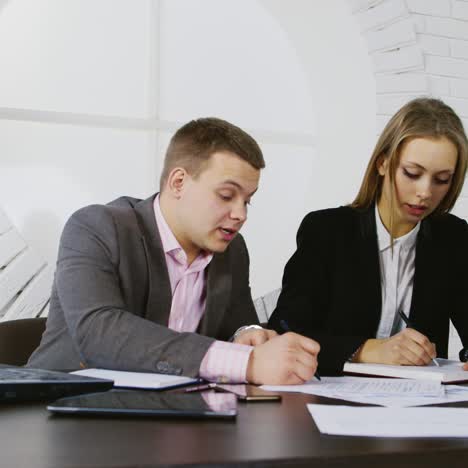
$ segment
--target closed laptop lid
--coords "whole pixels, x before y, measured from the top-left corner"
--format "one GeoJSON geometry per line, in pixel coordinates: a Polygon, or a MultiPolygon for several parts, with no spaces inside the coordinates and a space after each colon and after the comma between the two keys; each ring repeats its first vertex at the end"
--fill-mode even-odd
{"type": "Polygon", "coordinates": [[[105,391],[113,387],[113,381],[111,380],[88,377],[62,372],[39,369],[0,365],[0,401],[50,400],[70,395],[75,395],[85,393],[105,391]]]}

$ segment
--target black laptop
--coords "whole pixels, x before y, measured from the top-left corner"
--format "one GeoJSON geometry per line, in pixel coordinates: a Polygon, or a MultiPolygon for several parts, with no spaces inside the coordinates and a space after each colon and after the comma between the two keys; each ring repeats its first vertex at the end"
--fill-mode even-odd
{"type": "Polygon", "coordinates": [[[113,381],[111,380],[88,377],[61,372],[39,369],[0,365],[0,402],[4,402],[50,400],[54,400],[58,398],[86,393],[108,391],[113,385],[113,381]]]}

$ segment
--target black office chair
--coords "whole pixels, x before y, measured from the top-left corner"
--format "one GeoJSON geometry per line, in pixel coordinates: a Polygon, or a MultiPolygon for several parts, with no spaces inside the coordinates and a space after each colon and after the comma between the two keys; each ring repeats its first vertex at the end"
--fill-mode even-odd
{"type": "Polygon", "coordinates": [[[31,354],[37,348],[39,344],[46,325],[46,318],[41,317],[39,318],[19,319],[15,320],[0,322],[0,363],[4,364],[20,366],[26,364],[31,354]]]}

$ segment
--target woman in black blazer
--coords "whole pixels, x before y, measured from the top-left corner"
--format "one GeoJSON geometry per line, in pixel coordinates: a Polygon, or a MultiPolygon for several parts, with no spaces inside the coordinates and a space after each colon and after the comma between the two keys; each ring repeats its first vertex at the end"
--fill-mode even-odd
{"type": "Polygon", "coordinates": [[[435,356],[447,357],[450,319],[454,324],[464,345],[468,347],[468,226],[465,221],[449,213],[461,192],[467,168],[468,142],[461,121],[452,109],[439,100],[423,98],[410,101],[390,120],[380,137],[367,168],[359,193],[351,205],[308,213],[302,222],[297,235],[297,249],[285,267],[282,289],[277,306],[269,321],[269,327],[281,332],[286,322],[291,330],[306,335],[320,342],[319,372],[326,374],[340,373],[346,361],[410,365],[425,365],[435,356]],[[405,328],[398,311],[405,311],[413,328],[405,328]]]}

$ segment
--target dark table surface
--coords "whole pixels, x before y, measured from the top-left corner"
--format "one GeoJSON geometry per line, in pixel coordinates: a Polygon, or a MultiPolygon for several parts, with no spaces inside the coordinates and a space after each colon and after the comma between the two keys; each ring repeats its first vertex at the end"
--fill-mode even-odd
{"type": "MultiPolygon", "coordinates": [[[[318,402],[335,404],[344,402],[299,394],[284,394],[282,403],[240,403],[237,420],[167,420],[156,419],[61,416],[50,415],[42,402],[0,406],[0,467],[149,467],[189,465],[197,466],[302,467],[413,467],[435,468],[468,467],[468,439],[456,438],[428,438],[402,439],[327,436],[319,433],[306,407],[306,403],[318,402]]],[[[460,403],[449,406],[468,406],[460,403]]]]}

